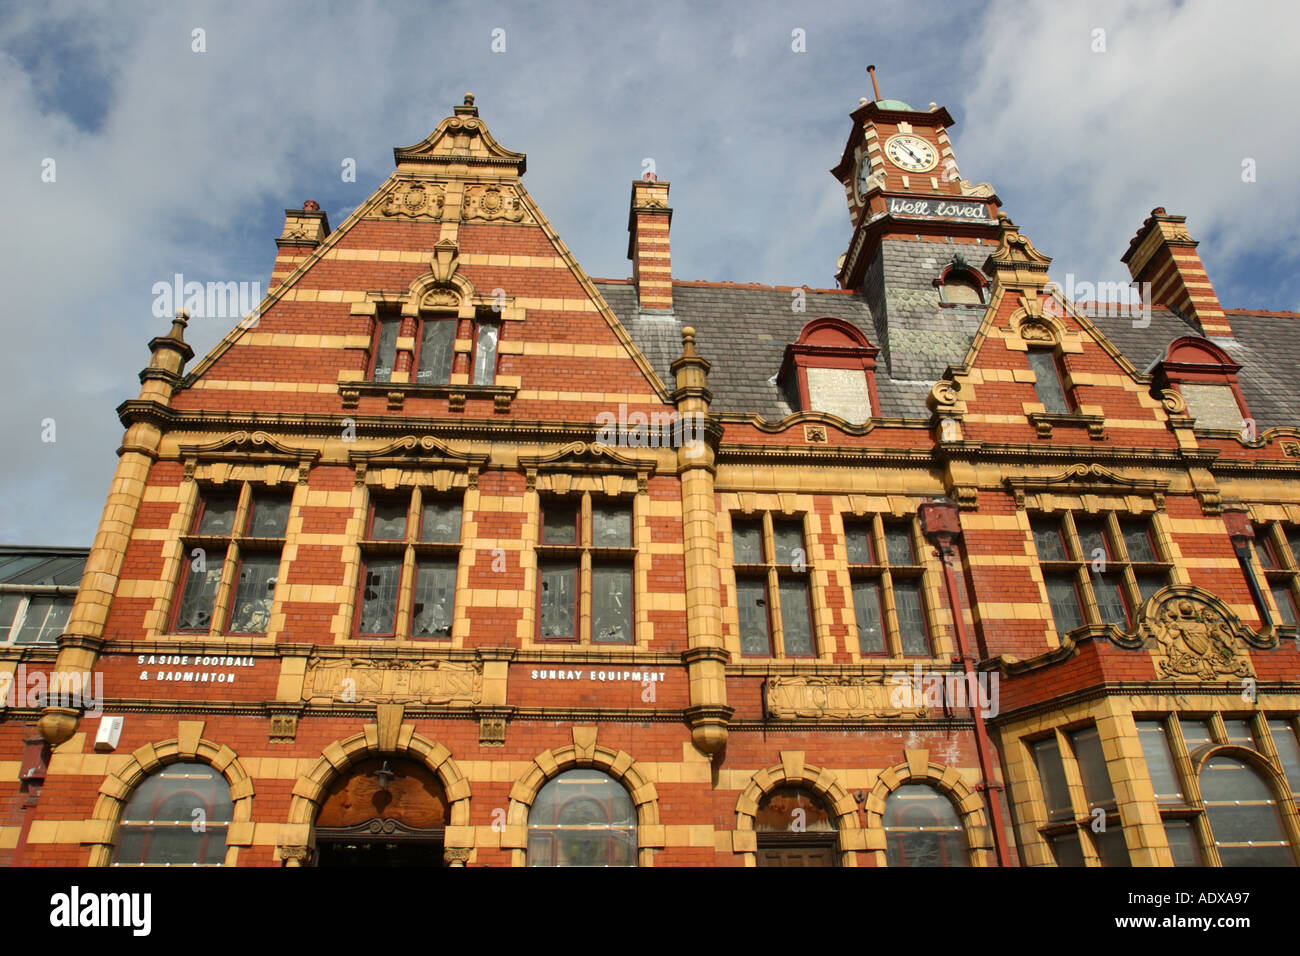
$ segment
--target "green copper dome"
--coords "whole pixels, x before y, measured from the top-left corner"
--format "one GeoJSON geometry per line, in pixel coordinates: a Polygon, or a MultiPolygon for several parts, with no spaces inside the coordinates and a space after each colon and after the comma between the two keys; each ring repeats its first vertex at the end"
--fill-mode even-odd
{"type": "Polygon", "coordinates": [[[876,100],[875,105],[882,109],[905,111],[913,111],[911,106],[899,100],[888,99],[876,100]]]}

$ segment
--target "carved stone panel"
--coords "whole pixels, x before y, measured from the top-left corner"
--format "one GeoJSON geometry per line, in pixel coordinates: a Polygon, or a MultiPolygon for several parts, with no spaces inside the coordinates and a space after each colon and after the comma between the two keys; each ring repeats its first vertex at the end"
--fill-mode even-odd
{"type": "Polygon", "coordinates": [[[771,716],[781,718],[820,718],[857,719],[906,716],[920,717],[926,714],[923,697],[904,674],[901,679],[886,681],[883,676],[869,676],[840,678],[810,676],[774,677],[767,680],[767,710],[771,716]]]}
{"type": "Polygon", "coordinates": [[[346,703],[407,703],[416,704],[471,705],[479,701],[482,689],[482,667],[476,664],[431,660],[378,660],[359,658],[310,660],[304,680],[303,699],[311,701],[334,701],[346,703]]]}
{"type": "Polygon", "coordinates": [[[532,222],[517,193],[511,186],[491,185],[471,185],[466,188],[462,216],[466,220],[479,220],[516,222],[532,222]]]}
{"type": "Polygon", "coordinates": [[[445,200],[444,189],[441,185],[416,182],[403,182],[396,185],[388,195],[381,210],[384,217],[399,217],[441,219],[445,200]]]}
{"type": "Polygon", "coordinates": [[[1161,679],[1218,681],[1227,678],[1252,676],[1254,672],[1248,653],[1245,627],[1218,603],[1189,590],[1169,590],[1158,593],[1141,625],[1153,657],[1158,675],[1161,679]]]}

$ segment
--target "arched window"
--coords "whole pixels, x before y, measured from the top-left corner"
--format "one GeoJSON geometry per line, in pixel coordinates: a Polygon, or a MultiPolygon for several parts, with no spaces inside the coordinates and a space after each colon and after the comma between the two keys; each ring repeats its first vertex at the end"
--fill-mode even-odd
{"type": "Polygon", "coordinates": [[[1288,844],[1276,800],[1267,784],[1255,770],[1236,758],[1220,754],[1210,758],[1201,770],[1200,779],[1202,797],[1213,839],[1223,866],[1295,866],[1295,861],[1288,844]]]}
{"type": "Polygon", "coordinates": [[[541,788],[530,810],[528,821],[528,866],[637,866],[637,832],[635,808],[626,790],[616,781],[604,773],[590,770],[572,770],[558,775],[541,788]]]}
{"type": "Polygon", "coordinates": [[[941,303],[947,305],[983,305],[986,301],[985,290],[987,283],[983,276],[970,266],[961,255],[957,253],[934,284],[939,290],[941,303]]]}
{"type": "Polygon", "coordinates": [[[887,844],[887,862],[889,866],[920,867],[964,867],[969,865],[969,856],[963,828],[950,799],[925,784],[906,784],[897,789],[887,797],[883,821],[887,844]]]}
{"type": "Polygon", "coordinates": [[[778,787],[767,794],[760,803],[755,818],[757,849],[757,865],[764,866],[828,867],[836,865],[837,833],[835,823],[825,803],[817,796],[799,787],[786,785],[778,787]]]}
{"type": "Polygon", "coordinates": [[[946,303],[978,305],[984,303],[983,291],[982,287],[969,272],[953,272],[947,276],[941,286],[942,301],[946,303]]]}
{"type": "Polygon", "coordinates": [[[227,827],[232,818],[233,806],[227,781],[222,774],[205,763],[174,763],[154,773],[138,786],[123,810],[117,840],[113,865],[221,865],[225,859],[227,827]]]}

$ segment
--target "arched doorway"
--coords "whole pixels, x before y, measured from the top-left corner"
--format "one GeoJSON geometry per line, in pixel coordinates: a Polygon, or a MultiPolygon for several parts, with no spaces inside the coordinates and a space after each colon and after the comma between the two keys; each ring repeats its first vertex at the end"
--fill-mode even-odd
{"type": "Polygon", "coordinates": [[[375,757],[356,763],[327,789],[315,824],[318,866],[444,866],[444,832],[449,814],[445,791],[436,774],[418,762],[396,758],[375,757]]]}
{"type": "Polygon", "coordinates": [[[837,865],[838,834],[828,807],[818,796],[800,787],[787,785],[778,787],[766,794],[759,805],[754,822],[757,850],[756,861],[758,866],[832,867],[837,865]]]}

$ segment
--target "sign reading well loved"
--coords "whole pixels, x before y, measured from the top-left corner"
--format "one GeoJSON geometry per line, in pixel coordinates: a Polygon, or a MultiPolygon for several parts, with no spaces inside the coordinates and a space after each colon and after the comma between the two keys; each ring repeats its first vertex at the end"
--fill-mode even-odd
{"type": "Polygon", "coordinates": [[[980,201],[962,201],[943,199],[933,199],[891,198],[888,202],[888,212],[892,215],[926,218],[937,218],[967,220],[988,220],[987,205],[980,201]]]}

